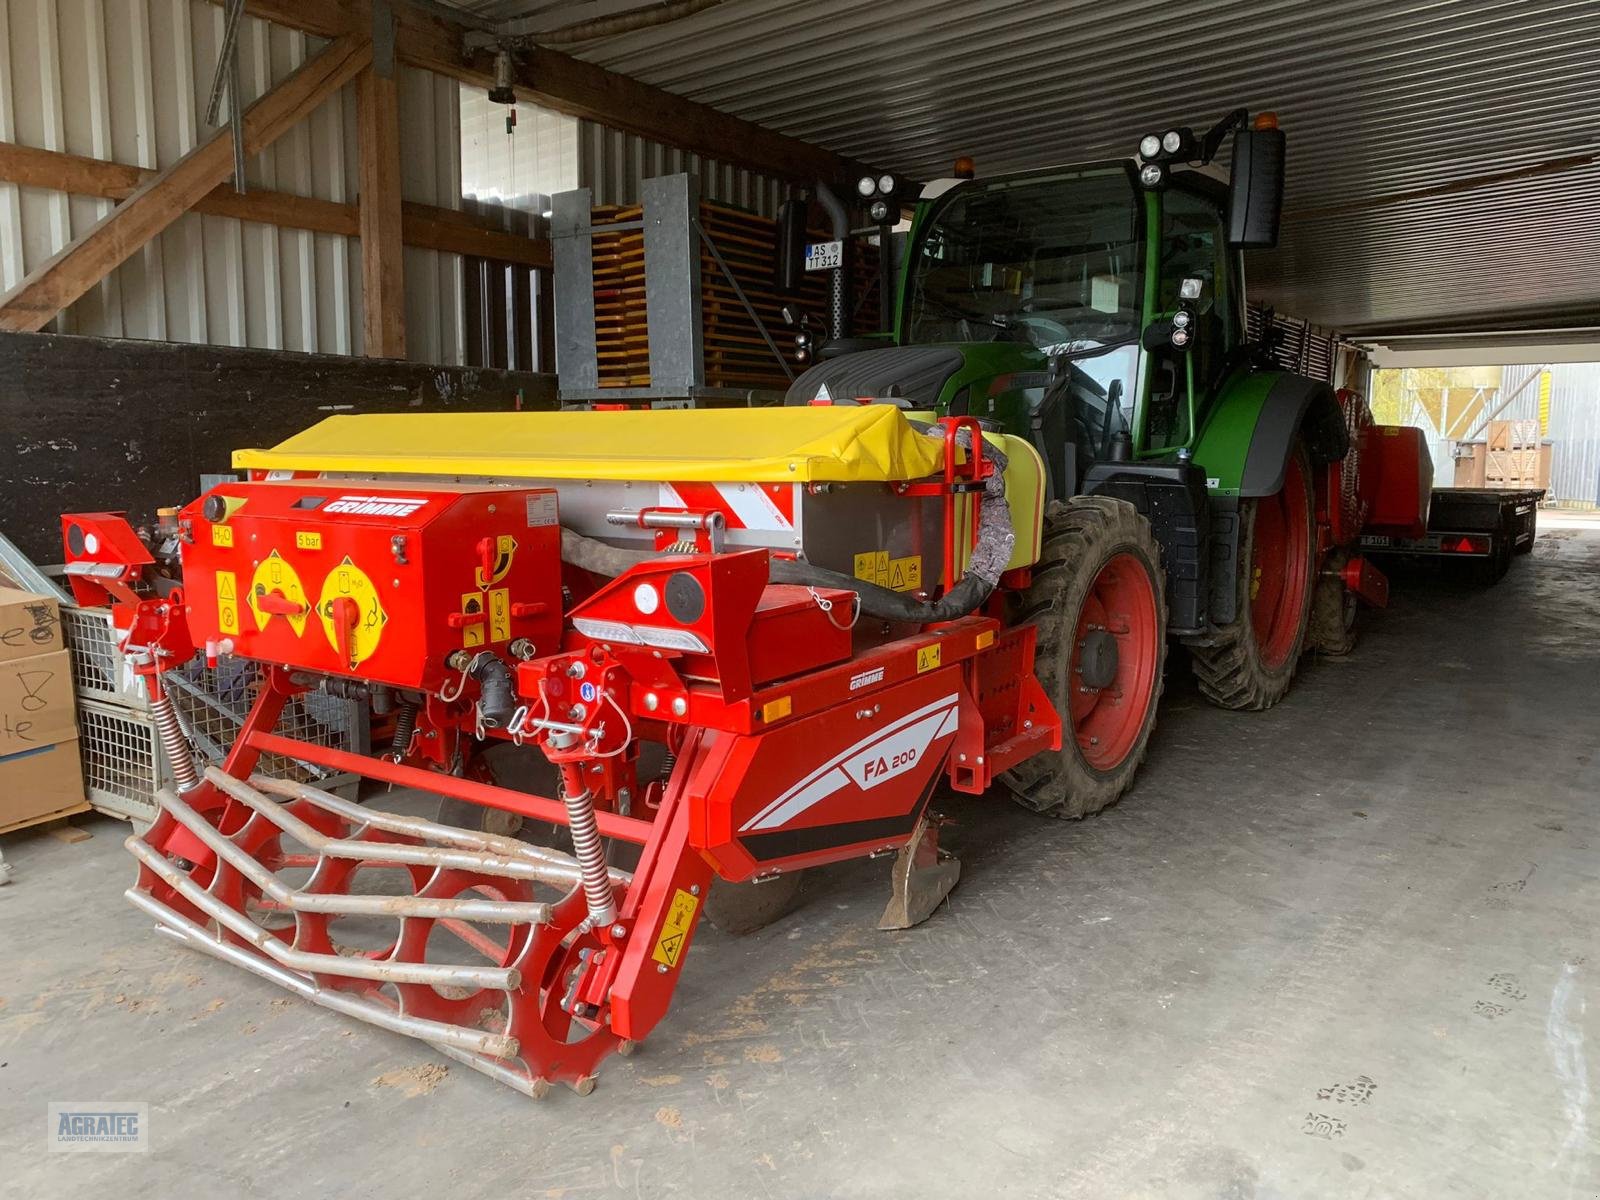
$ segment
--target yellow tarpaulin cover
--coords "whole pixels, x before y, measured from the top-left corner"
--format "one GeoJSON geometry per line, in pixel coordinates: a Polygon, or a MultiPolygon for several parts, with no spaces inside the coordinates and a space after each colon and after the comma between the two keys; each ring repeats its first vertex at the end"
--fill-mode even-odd
{"type": "Polygon", "coordinates": [[[615,411],[367,414],[332,416],[269,450],[241,449],[232,456],[235,468],[412,475],[451,475],[561,479],[696,481],[889,481],[921,478],[943,470],[943,441],[919,432],[898,409],[888,405],[615,411]]]}

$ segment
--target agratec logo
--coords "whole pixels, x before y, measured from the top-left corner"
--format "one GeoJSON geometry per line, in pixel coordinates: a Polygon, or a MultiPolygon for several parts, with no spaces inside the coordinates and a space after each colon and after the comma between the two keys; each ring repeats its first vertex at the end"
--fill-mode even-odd
{"type": "Polygon", "coordinates": [[[323,511],[327,513],[342,513],[356,515],[383,516],[401,518],[409,516],[427,503],[426,499],[398,497],[389,497],[354,495],[341,495],[328,504],[323,511]]]}
{"type": "Polygon", "coordinates": [[[52,1152],[146,1152],[149,1148],[148,1104],[117,1101],[51,1102],[47,1105],[47,1147],[52,1152]]]}

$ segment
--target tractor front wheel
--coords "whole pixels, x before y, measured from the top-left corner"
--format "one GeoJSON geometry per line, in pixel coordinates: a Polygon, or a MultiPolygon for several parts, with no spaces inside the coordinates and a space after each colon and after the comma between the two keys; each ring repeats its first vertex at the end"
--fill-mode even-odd
{"type": "Polygon", "coordinates": [[[1003,780],[1023,806],[1053,816],[1078,819],[1110,805],[1128,788],[1145,754],[1155,718],[1163,677],[1166,613],[1160,550],[1148,522],[1130,503],[1106,497],[1082,496],[1052,507],[1046,515],[1042,552],[1022,601],[1020,620],[1036,628],[1035,673],[1063,720],[1063,749],[1034,756],[1007,773],[1003,780]]]}
{"type": "Polygon", "coordinates": [[[1237,710],[1264,710],[1276,704],[1287,693],[1306,642],[1314,592],[1315,538],[1311,475],[1305,450],[1296,446],[1286,467],[1282,488],[1274,495],[1244,501],[1240,507],[1236,615],[1232,622],[1219,628],[1208,644],[1191,646],[1192,663],[1202,692],[1216,706],[1237,710]]]}

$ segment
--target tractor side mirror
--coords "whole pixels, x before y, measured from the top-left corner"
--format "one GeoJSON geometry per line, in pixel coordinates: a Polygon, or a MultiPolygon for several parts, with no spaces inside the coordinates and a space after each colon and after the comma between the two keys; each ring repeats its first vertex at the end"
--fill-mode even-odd
{"type": "Polygon", "coordinates": [[[774,286],[779,296],[798,297],[801,293],[805,267],[807,203],[794,197],[780,204],[777,217],[774,269],[774,286]]]}
{"type": "Polygon", "coordinates": [[[1229,245],[1239,249],[1273,248],[1278,242],[1283,199],[1285,148],[1285,134],[1274,124],[1262,128],[1264,113],[1255,128],[1241,129],[1234,134],[1229,213],[1229,245]]]}

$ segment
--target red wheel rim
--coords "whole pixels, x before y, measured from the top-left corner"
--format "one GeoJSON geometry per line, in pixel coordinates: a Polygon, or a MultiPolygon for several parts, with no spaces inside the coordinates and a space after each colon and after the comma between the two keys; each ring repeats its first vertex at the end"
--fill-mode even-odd
{"type": "Polygon", "coordinates": [[[1145,725],[1155,686],[1160,647],[1157,602],[1154,586],[1140,558],[1123,551],[1106,560],[1092,581],[1080,609],[1069,676],[1068,714],[1081,757],[1093,769],[1107,772],[1122,764],[1133,750],[1145,725]]]}
{"type": "Polygon", "coordinates": [[[1299,454],[1291,457],[1280,492],[1256,501],[1250,592],[1250,617],[1263,664],[1270,670],[1283,666],[1296,647],[1310,583],[1305,561],[1310,551],[1307,490],[1299,454]]]}

